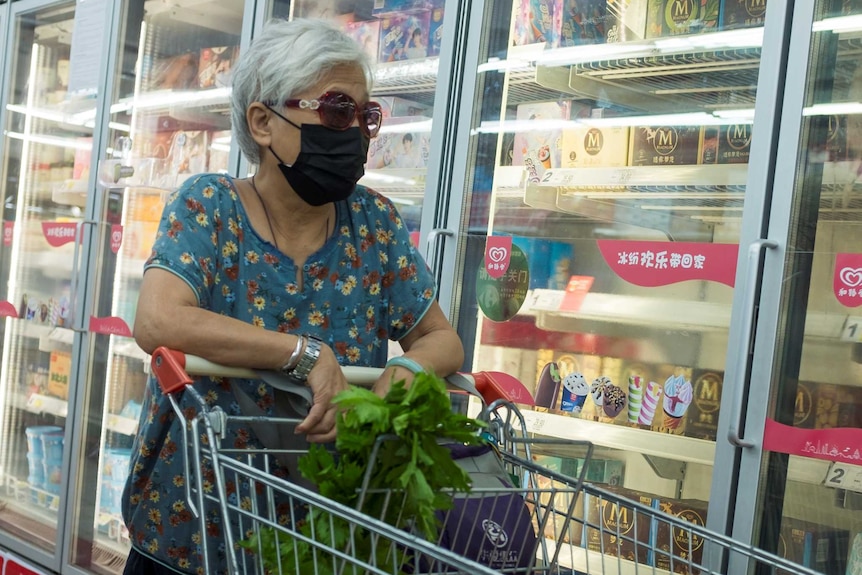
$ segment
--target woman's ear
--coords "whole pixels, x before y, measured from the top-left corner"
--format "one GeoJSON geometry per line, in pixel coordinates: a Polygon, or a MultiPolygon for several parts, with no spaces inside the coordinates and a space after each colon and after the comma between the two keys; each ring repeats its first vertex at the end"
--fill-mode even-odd
{"type": "Polygon", "coordinates": [[[246,113],[246,118],[251,136],[257,142],[259,146],[266,147],[270,145],[272,140],[269,122],[271,116],[269,110],[261,102],[254,102],[248,106],[246,113]]]}

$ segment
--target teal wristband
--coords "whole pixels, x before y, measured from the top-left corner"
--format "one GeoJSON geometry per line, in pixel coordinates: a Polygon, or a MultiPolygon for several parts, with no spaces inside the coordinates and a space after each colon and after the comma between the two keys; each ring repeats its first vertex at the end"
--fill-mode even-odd
{"type": "Polygon", "coordinates": [[[406,369],[415,374],[425,371],[425,368],[415,361],[405,356],[396,356],[387,361],[386,367],[401,367],[406,369]]]}

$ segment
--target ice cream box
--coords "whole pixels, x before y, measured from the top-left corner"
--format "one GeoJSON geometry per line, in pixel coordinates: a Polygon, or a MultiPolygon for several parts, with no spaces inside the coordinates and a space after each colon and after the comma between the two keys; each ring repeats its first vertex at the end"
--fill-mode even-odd
{"type": "Polygon", "coordinates": [[[691,368],[664,365],[658,369],[658,382],[661,382],[662,390],[661,401],[657,407],[652,426],[653,430],[668,434],[681,435],[685,432],[688,416],[688,409],[693,401],[693,387],[691,382],[692,372],[691,368]]]}
{"type": "Polygon", "coordinates": [[[515,46],[545,43],[551,47],[559,46],[561,30],[560,30],[564,7],[563,4],[568,0],[515,0],[512,7],[515,11],[515,17],[513,35],[513,41],[515,46]]]}
{"type": "Polygon", "coordinates": [[[430,11],[426,10],[410,14],[396,14],[384,17],[380,21],[379,62],[388,62],[424,58],[428,56],[428,35],[430,23],[430,11]]]}
{"type": "MultiPolygon", "coordinates": [[[[587,465],[584,481],[591,483],[597,483],[615,486],[622,486],[624,475],[624,464],[622,461],[606,459],[600,459],[592,458],[587,465]]],[[[583,464],[583,460],[578,460],[579,468],[583,464]]]]}
{"type": "Polygon", "coordinates": [[[777,550],[777,555],[803,566],[810,566],[810,560],[814,545],[814,539],[815,531],[812,529],[813,525],[807,522],[800,521],[786,516],[782,517],[777,550]]]}
{"type": "Polygon", "coordinates": [[[403,14],[432,9],[435,5],[439,6],[440,2],[432,0],[373,0],[372,14],[377,17],[388,16],[398,13],[403,14]]]}
{"type": "Polygon", "coordinates": [[[722,0],[721,5],[721,20],[720,29],[725,30],[740,28],[763,26],[764,22],[767,0],[722,0]]]}
{"type": "Polygon", "coordinates": [[[345,23],[344,32],[354,40],[373,61],[376,61],[379,55],[380,27],[380,22],[377,20],[368,20],[345,23]]]}
{"type": "Polygon", "coordinates": [[[239,46],[221,46],[219,47],[208,47],[201,50],[198,65],[198,84],[200,88],[217,88],[230,86],[232,69],[239,55],[239,46]]]}
{"type": "MultiPolygon", "coordinates": [[[[383,97],[375,97],[374,100],[381,105],[384,121],[384,125],[389,125],[389,118],[412,117],[420,116],[424,119],[429,119],[433,111],[433,107],[406,98],[385,96],[383,97]]],[[[405,120],[392,120],[402,122],[405,120]]]]}
{"type": "Polygon", "coordinates": [[[862,427],[862,388],[820,383],[816,385],[814,429],[826,429],[840,427],[862,427]]]}
{"type": "Polygon", "coordinates": [[[620,42],[640,40],[646,37],[646,28],[649,0],[607,0],[607,13],[614,18],[614,25],[607,32],[607,42],[620,42]]]}
{"type": "Polygon", "coordinates": [[[698,164],[700,158],[701,128],[692,126],[645,126],[631,128],[629,165],[634,166],[693,165],[698,164]]]}
{"type": "Polygon", "coordinates": [[[546,170],[561,167],[561,144],[562,130],[553,128],[554,120],[568,120],[570,108],[569,102],[563,102],[550,102],[519,104],[517,108],[516,120],[536,123],[536,128],[517,132],[514,137],[513,150],[513,165],[525,166],[528,182],[539,182],[546,170]]]}
{"type": "Polygon", "coordinates": [[[571,478],[577,478],[583,459],[540,454],[532,454],[532,461],[536,464],[552,472],[567,476],[571,478]]]}
{"type": "Polygon", "coordinates": [[[815,396],[817,383],[802,381],[797,382],[794,404],[794,414],[793,425],[796,427],[810,429],[814,427],[814,423],[816,411],[816,401],[815,396]]]}
{"type": "Polygon", "coordinates": [[[140,192],[138,193],[132,193],[127,196],[128,208],[127,217],[127,221],[140,221],[159,222],[161,218],[164,207],[164,203],[161,194],[140,192]]]}
{"type": "Polygon", "coordinates": [[[585,126],[576,128],[563,130],[561,141],[561,155],[562,167],[567,168],[592,167],[622,167],[628,164],[629,129],[625,127],[611,127],[601,128],[585,126]]]}
{"type": "Polygon", "coordinates": [[[545,523],[544,536],[556,541],[561,540],[570,543],[581,544],[582,524],[584,513],[584,495],[582,491],[576,493],[571,485],[553,480],[541,474],[537,474],[538,499],[545,512],[553,513],[545,523]],[[558,490],[554,494],[553,490],[558,490]]]}
{"type": "Polygon", "coordinates": [[[439,56],[442,43],[444,12],[444,0],[438,0],[430,10],[430,17],[428,33],[428,56],[439,56]]]}
{"type": "Polygon", "coordinates": [[[145,89],[149,91],[154,90],[185,90],[199,87],[198,83],[199,59],[199,52],[195,51],[159,59],[154,62],[150,69],[145,81],[145,89]]]}
{"type": "MultiPolygon", "coordinates": [[[[731,164],[748,163],[750,154],[752,135],[752,126],[749,124],[737,124],[733,125],[723,125],[718,127],[718,132],[716,158],[718,164],[731,164]]],[[[706,132],[706,128],[704,128],[704,135],[706,132]]]]}
{"type": "MultiPolygon", "coordinates": [[[[689,569],[687,562],[689,558],[695,563],[702,563],[704,539],[686,529],[682,529],[666,521],[659,519],[654,527],[655,531],[653,564],[657,568],[675,573],[695,575],[701,571],[697,569],[689,569]],[[671,556],[673,556],[673,568],[671,571],[671,556]]],[[[708,502],[690,499],[673,499],[661,497],[658,503],[659,509],[688,523],[702,527],[706,525],[708,502]]]]}
{"type": "Polygon", "coordinates": [[[562,0],[560,24],[560,34],[558,46],[565,47],[607,42],[608,32],[616,27],[616,19],[608,10],[607,0],[562,0]]]}
{"type": "MultiPolygon", "coordinates": [[[[582,545],[589,550],[599,552],[648,565],[650,561],[650,548],[653,527],[650,514],[639,512],[632,506],[623,501],[619,502],[587,493],[585,500],[585,512],[588,525],[599,525],[601,530],[590,527],[585,528],[582,545]]],[[[619,487],[604,487],[614,494],[654,509],[658,500],[651,495],[636,491],[619,487]]]]}
{"type": "Polygon", "coordinates": [[[716,31],[719,23],[720,0],[649,0],[647,15],[647,38],[693,34],[716,31]]]}
{"type": "Polygon", "coordinates": [[[692,376],[693,398],[686,417],[685,436],[711,440],[715,440],[716,436],[723,381],[723,373],[714,371],[694,370],[692,376]]]}
{"type": "Polygon", "coordinates": [[[61,399],[68,399],[69,382],[71,371],[71,356],[69,353],[60,351],[53,351],[50,353],[49,374],[46,390],[48,394],[61,399]]]}
{"type": "Polygon", "coordinates": [[[355,3],[341,0],[301,0],[294,3],[294,17],[333,20],[344,22],[353,19],[355,3]]]}
{"type": "Polygon", "coordinates": [[[370,140],[366,169],[407,168],[422,168],[427,167],[430,150],[430,130],[417,126],[410,128],[411,123],[424,123],[429,118],[417,117],[406,119],[390,118],[387,124],[400,126],[397,131],[380,133],[376,138],[370,140]]]}

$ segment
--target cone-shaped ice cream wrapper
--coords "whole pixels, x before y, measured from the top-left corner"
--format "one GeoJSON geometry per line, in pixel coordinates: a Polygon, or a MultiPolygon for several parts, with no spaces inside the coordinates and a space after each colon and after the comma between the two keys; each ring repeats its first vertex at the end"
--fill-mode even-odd
{"type": "Polygon", "coordinates": [[[629,377],[628,386],[628,421],[631,423],[637,423],[641,409],[644,390],[644,380],[639,376],[633,375],[629,377]]]}
{"type": "Polygon", "coordinates": [[[669,430],[674,430],[678,428],[693,398],[693,390],[690,382],[686,380],[683,376],[670,376],[665,383],[663,404],[664,416],[662,426],[669,430]]]}
{"type": "Polygon", "coordinates": [[[647,426],[651,425],[655,414],[662,388],[660,384],[650,381],[646,386],[643,394],[642,403],[638,419],[638,423],[647,426]]]}

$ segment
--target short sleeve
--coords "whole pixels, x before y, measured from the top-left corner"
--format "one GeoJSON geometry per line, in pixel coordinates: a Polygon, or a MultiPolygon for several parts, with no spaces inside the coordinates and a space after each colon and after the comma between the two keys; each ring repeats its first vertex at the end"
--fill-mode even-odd
{"type": "MultiPolygon", "coordinates": [[[[237,196],[229,181],[223,176],[212,174],[204,174],[189,179],[175,192],[170,196],[164,209],[151,255],[143,269],[160,268],[172,272],[185,281],[196,294],[199,305],[206,308],[211,304],[210,292],[219,262],[218,245],[222,222],[221,206],[225,197],[237,196]]],[[[229,216],[229,220],[236,226],[234,218],[229,216]]]]}
{"type": "Polygon", "coordinates": [[[423,317],[436,297],[436,285],[430,270],[422,257],[413,245],[408,231],[394,204],[386,198],[378,195],[375,202],[383,217],[378,233],[386,233],[389,237],[387,242],[389,247],[387,254],[389,267],[384,285],[389,284],[389,304],[388,315],[390,322],[388,329],[390,339],[398,341],[408,334],[423,317]]]}

